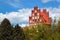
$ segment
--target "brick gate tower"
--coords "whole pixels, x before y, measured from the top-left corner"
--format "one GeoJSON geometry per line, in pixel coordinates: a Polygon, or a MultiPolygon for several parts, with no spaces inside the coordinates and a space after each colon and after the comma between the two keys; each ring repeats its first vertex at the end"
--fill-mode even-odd
{"type": "Polygon", "coordinates": [[[46,24],[51,25],[52,20],[50,16],[49,18],[49,12],[46,11],[46,9],[43,9],[43,11],[40,11],[40,10],[36,5],[33,10],[31,12],[31,16],[29,16],[29,25],[33,25],[40,24],[46,24]]]}

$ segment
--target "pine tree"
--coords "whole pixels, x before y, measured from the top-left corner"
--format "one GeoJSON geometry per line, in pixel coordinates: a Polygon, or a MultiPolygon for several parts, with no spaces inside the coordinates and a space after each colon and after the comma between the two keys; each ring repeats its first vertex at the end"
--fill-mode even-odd
{"type": "Polygon", "coordinates": [[[12,26],[11,25],[9,20],[5,18],[1,23],[1,31],[0,40],[12,40],[11,35],[12,26]]]}

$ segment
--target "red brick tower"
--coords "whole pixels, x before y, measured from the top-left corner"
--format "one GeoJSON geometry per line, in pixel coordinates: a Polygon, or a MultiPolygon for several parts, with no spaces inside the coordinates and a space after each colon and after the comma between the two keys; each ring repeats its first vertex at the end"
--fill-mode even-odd
{"type": "Polygon", "coordinates": [[[49,12],[46,11],[46,9],[43,9],[42,13],[39,8],[38,10],[38,7],[36,5],[33,10],[32,9],[32,13],[30,17],[29,15],[29,25],[33,25],[40,24],[46,24],[51,25],[52,20],[51,19],[49,16],[49,12]]]}

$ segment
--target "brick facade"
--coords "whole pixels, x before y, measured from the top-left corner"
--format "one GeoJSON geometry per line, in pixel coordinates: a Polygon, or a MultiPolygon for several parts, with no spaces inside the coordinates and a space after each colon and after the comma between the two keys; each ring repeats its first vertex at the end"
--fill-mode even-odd
{"type": "Polygon", "coordinates": [[[33,25],[40,24],[46,24],[51,25],[52,19],[51,21],[51,17],[49,17],[49,12],[45,11],[47,10],[45,9],[44,8],[42,12],[36,5],[33,10],[31,12],[31,16],[29,16],[29,25],[33,25]]]}

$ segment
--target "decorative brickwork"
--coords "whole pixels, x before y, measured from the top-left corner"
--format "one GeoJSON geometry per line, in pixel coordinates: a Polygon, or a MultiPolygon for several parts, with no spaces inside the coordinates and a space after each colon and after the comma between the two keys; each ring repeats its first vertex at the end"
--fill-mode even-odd
{"type": "Polygon", "coordinates": [[[30,15],[29,17],[29,25],[33,25],[40,24],[46,24],[51,25],[52,20],[50,16],[49,18],[49,12],[45,11],[47,10],[45,9],[44,8],[42,12],[36,5],[32,11],[31,17],[30,15]]]}

